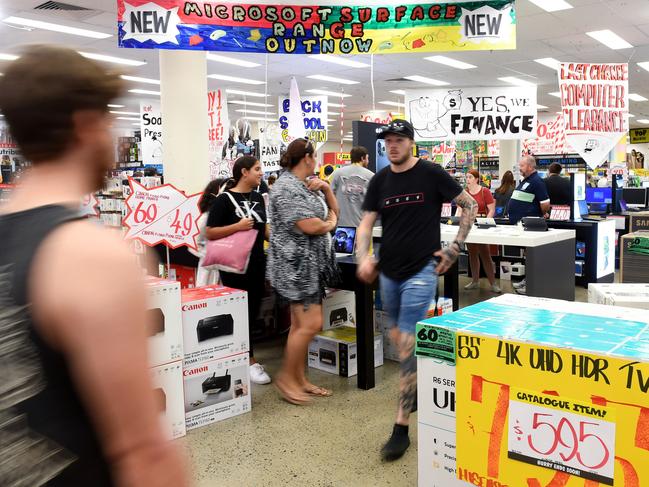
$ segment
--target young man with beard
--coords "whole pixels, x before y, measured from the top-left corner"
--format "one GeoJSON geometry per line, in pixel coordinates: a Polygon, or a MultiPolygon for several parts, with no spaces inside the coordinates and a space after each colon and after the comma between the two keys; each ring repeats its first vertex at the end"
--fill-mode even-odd
{"type": "Polygon", "coordinates": [[[0,390],[0,485],[85,487],[128,486],[175,487],[187,485],[184,466],[176,447],[165,439],[147,363],[145,294],[140,271],[119,235],[78,217],[81,197],[102,187],[106,171],[114,165],[114,144],[107,105],[121,93],[120,78],[72,50],[45,46],[32,46],[7,68],[0,80],[0,108],[25,158],[33,162],[0,215],[0,371],[3,378],[0,390]]]}
{"type": "Polygon", "coordinates": [[[408,427],[410,413],[415,410],[417,390],[416,359],[414,355],[416,323],[424,319],[430,304],[436,294],[438,274],[446,272],[456,260],[476,216],[477,203],[442,167],[414,157],[414,128],[406,120],[395,120],[379,135],[385,142],[390,165],[377,173],[370,183],[363,206],[365,212],[358,231],[357,241],[358,278],[365,282],[373,282],[380,270],[380,286],[383,305],[393,324],[391,339],[398,345],[400,358],[400,384],[398,413],[391,437],[383,447],[381,453],[384,460],[392,461],[401,457],[409,446],[408,427]],[[452,200],[463,209],[457,237],[449,247],[441,249],[440,238],[440,220],[442,204],[452,200]],[[374,221],[380,216],[382,223],[382,233],[379,260],[368,254],[374,221]]]}

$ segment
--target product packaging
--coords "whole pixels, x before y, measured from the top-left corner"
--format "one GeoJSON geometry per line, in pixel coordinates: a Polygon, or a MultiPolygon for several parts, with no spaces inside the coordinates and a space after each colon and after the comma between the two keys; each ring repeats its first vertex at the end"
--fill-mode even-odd
{"type": "Polygon", "coordinates": [[[183,359],[183,341],[181,307],[181,294],[180,283],[153,277],[148,277],[145,281],[147,296],[147,333],[149,337],[149,363],[152,367],[183,359]]]}
{"type": "Polygon", "coordinates": [[[249,343],[247,305],[247,292],[224,287],[209,286],[195,289],[186,289],[182,291],[182,314],[184,349],[184,366],[190,366],[236,354],[249,351],[249,343]]]}
{"type": "Polygon", "coordinates": [[[613,284],[589,284],[588,291],[588,301],[592,303],[645,309],[649,309],[649,284],[617,283],[613,284]]]}
{"type": "Polygon", "coordinates": [[[182,361],[177,361],[172,363],[151,368],[150,372],[152,380],[157,404],[159,408],[160,416],[164,431],[169,439],[176,439],[185,436],[186,432],[185,421],[185,413],[183,387],[183,370],[182,361]]]}
{"type": "Polygon", "coordinates": [[[184,384],[184,402],[186,426],[188,430],[197,428],[251,411],[249,364],[248,352],[246,352],[220,359],[211,361],[196,365],[185,366],[183,370],[184,384]]]}
{"type": "MultiPolygon", "coordinates": [[[[357,357],[356,328],[344,326],[320,332],[309,345],[308,360],[309,367],[346,377],[351,377],[357,375],[357,357]]],[[[374,344],[374,359],[375,367],[383,365],[383,336],[379,333],[375,333],[374,344]]]]}
{"type": "Polygon", "coordinates": [[[322,304],[323,322],[323,330],[327,330],[343,326],[349,326],[356,327],[356,321],[355,296],[352,291],[332,289],[327,289],[326,294],[322,304]]]}

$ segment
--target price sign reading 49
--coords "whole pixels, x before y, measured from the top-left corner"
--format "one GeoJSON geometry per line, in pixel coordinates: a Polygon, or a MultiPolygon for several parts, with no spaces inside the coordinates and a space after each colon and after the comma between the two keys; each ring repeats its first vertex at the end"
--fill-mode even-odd
{"type": "Polygon", "coordinates": [[[563,397],[512,389],[509,406],[508,454],[509,458],[562,472],[607,485],[613,485],[614,477],[615,447],[615,432],[614,411],[609,408],[575,401],[563,397]]]}
{"type": "Polygon", "coordinates": [[[125,239],[137,239],[150,246],[164,243],[171,248],[176,248],[185,245],[191,248],[197,248],[195,239],[199,232],[197,221],[200,216],[198,205],[201,193],[188,196],[173,186],[168,184],[154,188],[149,189],[130,179],[131,194],[126,201],[129,212],[124,222],[128,229],[125,239]]]}

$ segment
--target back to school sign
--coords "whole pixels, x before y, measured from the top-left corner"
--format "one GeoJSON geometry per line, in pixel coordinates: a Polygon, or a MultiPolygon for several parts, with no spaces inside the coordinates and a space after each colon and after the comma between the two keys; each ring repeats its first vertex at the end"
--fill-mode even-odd
{"type": "Polygon", "coordinates": [[[268,53],[327,54],[392,53],[516,49],[516,25],[515,2],[511,0],[486,0],[461,3],[440,3],[384,6],[253,5],[198,1],[170,0],[118,0],[119,47],[268,53]]]}

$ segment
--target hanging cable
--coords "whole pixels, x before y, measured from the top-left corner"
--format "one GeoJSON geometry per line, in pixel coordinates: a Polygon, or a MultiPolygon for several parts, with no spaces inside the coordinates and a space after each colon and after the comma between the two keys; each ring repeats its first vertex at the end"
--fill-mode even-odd
{"type": "Polygon", "coordinates": [[[343,104],[344,98],[344,88],[341,88],[341,99],[340,106],[341,104],[340,119],[340,153],[342,154],[343,150],[343,146],[344,126],[344,102],[343,104]]]}
{"type": "Polygon", "coordinates": [[[375,95],[374,74],[374,55],[372,52],[371,57],[371,68],[370,73],[371,79],[372,101],[372,111],[376,111],[375,102],[375,95]]]}

